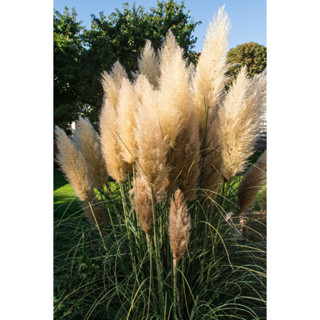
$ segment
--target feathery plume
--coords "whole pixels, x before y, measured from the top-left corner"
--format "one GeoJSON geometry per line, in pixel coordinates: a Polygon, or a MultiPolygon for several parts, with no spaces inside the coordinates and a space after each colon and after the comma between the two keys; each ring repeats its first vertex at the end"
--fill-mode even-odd
{"type": "Polygon", "coordinates": [[[63,129],[56,126],[55,132],[56,132],[58,151],[57,159],[59,164],[67,179],[71,185],[74,190],[77,197],[82,201],[87,200],[90,193],[92,189],[92,179],[87,167],[85,159],[80,151],[78,151],[74,145],[71,140],[66,134],[63,129]]]}
{"type": "Polygon", "coordinates": [[[162,134],[157,115],[157,93],[153,90],[151,85],[142,74],[139,76],[146,79],[140,83],[143,88],[144,95],[142,97],[142,102],[139,108],[136,120],[137,122],[137,128],[136,133],[138,149],[138,176],[140,176],[147,190],[150,190],[150,185],[152,186],[156,199],[158,202],[162,200],[165,194],[165,181],[168,175],[168,171],[166,159],[167,157],[167,146],[166,139],[162,134]]]}
{"type": "Polygon", "coordinates": [[[224,6],[218,12],[217,17],[214,17],[207,32],[204,44],[204,47],[199,58],[192,84],[193,90],[193,98],[199,120],[200,135],[203,140],[204,130],[205,132],[205,123],[207,115],[215,111],[223,93],[226,79],[226,73],[228,68],[227,63],[227,54],[228,46],[227,39],[230,28],[230,23],[227,15],[224,11],[224,6]]]}
{"type": "Polygon", "coordinates": [[[102,152],[104,159],[109,175],[113,177],[118,183],[123,183],[126,179],[128,168],[128,163],[125,162],[122,156],[122,150],[119,139],[118,135],[117,116],[117,111],[112,107],[112,103],[107,99],[105,99],[101,110],[100,119],[100,126],[101,144],[102,152]]]}
{"type": "Polygon", "coordinates": [[[122,79],[128,77],[122,65],[117,61],[113,66],[110,73],[106,72],[102,73],[102,83],[105,95],[100,117],[100,131],[102,152],[108,172],[119,184],[125,181],[129,167],[128,163],[124,161],[122,154],[122,150],[119,137],[118,116],[117,110],[119,99],[119,92],[121,87],[122,79]]]}
{"type": "Polygon", "coordinates": [[[239,186],[237,195],[238,199],[238,208],[237,215],[239,215],[247,210],[254,201],[256,197],[258,192],[265,182],[266,172],[266,160],[267,152],[265,151],[260,157],[256,163],[252,166],[249,169],[243,178],[239,186]]]}
{"type": "Polygon", "coordinates": [[[254,144],[257,138],[260,118],[259,109],[255,102],[255,95],[250,94],[250,81],[247,77],[246,67],[243,67],[240,72],[235,82],[232,86],[219,110],[219,135],[221,140],[222,174],[225,179],[228,180],[235,176],[238,173],[244,170],[247,164],[247,160],[253,153],[254,144]]]}
{"type": "MultiPolygon", "coordinates": [[[[145,75],[139,74],[134,84],[134,91],[136,96],[137,102],[138,100],[138,105],[142,104],[142,100],[145,93],[145,89],[148,88],[148,90],[151,90],[150,83],[147,79],[145,75]]],[[[154,106],[149,106],[152,107],[156,107],[154,106]]]]}
{"type": "Polygon", "coordinates": [[[149,239],[148,235],[149,235],[152,224],[153,215],[152,214],[152,203],[151,196],[141,178],[137,177],[135,183],[133,190],[137,191],[136,192],[135,197],[135,210],[139,220],[142,230],[146,233],[147,239],[149,239]]]}
{"type": "Polygon", "coordinates": [[[111,72],[107,73],[109,72],[104,71],[102,74],[102,84],[105,95],[108,100],[109,100],[110,106],[116,109],[118,103],[119,93],[119,92],[121,85],[122,78],[127,78],[127,76],[126,72],[118,60],[113,66],[111,72]]]}
{"type": "Polygon", "coordinates": [[[59,152],[57,158],[62,170],[66,176],[71,185],[74,190],[76,195],[80,200],[85,202],[83,206],[86,216],[91,224],[101,230],[105,224],[105,216],[101,207],[97,206],[89,210],[90,205],[96,204],[96,199],[93,190],[93,186],[92,177],[87,167],[86,161],[81,151],[77,149],[71,140],[60,127],[56,127],[56,133],[59,152]]]}
{"type": "Polygon", "coordinates": [[[183,197],[181,190],[177,189],[174,195],[174,199],[175,200],[171,199],[170,211],[169,216],[169,228],[170,244],[174,260],[176,264],[180,259],[186,252],[190,237],[191,219],[188,215],[186,203],[183,197]]]}
{"type": "Polygon", "coordinates": [[[134,164],[137,151],[137,144],[135,134],[136,122],[135,118],[137,110],[137,105],[138,101],[133,86],[127,78],[122,78],[120,92],[119,90],[119,95],[117,111],[118,116],[117,119],[117,126],[119,129],[120,142],[120,146],[122,150],[122,156],[125,161],[130,164],[134,164]]]}
{"type": "Polygon", "coordinates": [[[148,80],[154,87],[155,88],[157,88],[160,74],[159,61],[157,56],[155,52],[152,47],[151,42],[150,40],[147,40],[143,51],[140,58],[138,60],[138,66],[140,74],[141,74],[145,75],[148,80]]]}
{"type": "Polygon", "coordinates": [[[261,127],[261,124],[266,121],[266,98],[267,72],[266,67],[263,72],[254,76],[251,81],[248,88],[248,95],[253,97],[253,102],[252,102],[255,107],[256,113],[257,113],[256,118],[259,123],[259,127],[261,127]]]}
{"type": "Polygon", "coordinates": [[[174,146],[176,138],[180,131],[184,128],[188,122],[191,110],[189,86],[189,80],[190,72],[186,65],[186,62],[183,58],[183,50],[179,47],[171,30],[170,29],[166,36],[164,45],[160,52],[160,68],[159,91],[159,107],[158,114],[161,127],[164,136],[168,136],[168,141],[171,146],[174,146]]]}
{"type": "Polygon", "coordinates": [[[86,161],[88,169],[92,177],[93,182],[93,186],[101,190],[108,180],[108,176],[102,156],[100,142],[98,134],[93,127],[88,118],[83,118],[80,116],[76,123],[76,129],[74,132],[72,140],[78,149],[80,150],[86,161]]]}

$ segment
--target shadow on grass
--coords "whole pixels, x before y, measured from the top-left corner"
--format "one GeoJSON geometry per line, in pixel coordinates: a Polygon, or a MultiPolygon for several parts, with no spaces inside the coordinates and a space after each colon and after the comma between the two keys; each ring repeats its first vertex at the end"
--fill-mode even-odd
{"type": "Polygon", "coordinates": [[[81,206],[79,201],[76,197],[72,188],[68,183],[64,177],[63,173],[59,171],[55,170],[54,173],[54,221],[60,220],[63,216],[65,218],[75,213],[81,214],[81,206]]]}

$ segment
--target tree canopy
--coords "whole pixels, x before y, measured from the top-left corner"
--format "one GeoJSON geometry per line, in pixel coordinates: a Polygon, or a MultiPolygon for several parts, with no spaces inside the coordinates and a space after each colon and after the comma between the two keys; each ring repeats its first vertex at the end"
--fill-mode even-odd
{"type": "Polygon", "coordinates": [[[54,21],[54,108],[55,124],[58,124],[62,127],[67,128],[68,124],[75,118],[79,110],[77,102],[79,99],[79,80],[81,73],[80,58],[84,51],[82,40],[82,33],[84,28],[81,26],[80,22],[77,22],[77,14],[74,8],[71,13],[66,7],[64,13],[62,14],[55,10],[54,21]]]}
{"type": "Polygon", "coordinates": [[[200,22],[194,22],[182,1],[181,5],[174,0],[168,1],[158,1],[156,7],[152,8],[148,12],[141,6],[134,5],[130,8],[127,3],[123,4],[122,10],[116,9],[107,18],[102,11],[98,17],[91,15],[91,29],[86,29],[77,19],[76,8],[71,11],[66,7],[63,14],[57,11],[54,12],[54,108],[55,124],[67,130],[72,122],[81,114],[87,116],[94,124],[97,120],[102,102],[103,91],[100,80],[101,74],[104,70],[110,70],[113,64],[118,60],[125,68],[129,75],[137,69],[137,57],[143,50],[146,40],[150,40],[155,50],[160,48],[167,32],[171,29],[179,44],[186,51],[186,57],[191,62],[195,62],[197,54],[193,50],[197,38],[193,36],[193,31],[200,22]]]}
{"type": "Polygon", "coordinates": [[[240,70],[243,66],[247,66],[247,72],[250,77],[252,77],[256,74],[260,73],[266,68],[267,60],[267,48],[262,45],[252,42],[241,44],[234,48],[230,49],[227,57],[228,61],[231,65],[228,74],[230,78],[229,84],[235,79],[240,70]]]}

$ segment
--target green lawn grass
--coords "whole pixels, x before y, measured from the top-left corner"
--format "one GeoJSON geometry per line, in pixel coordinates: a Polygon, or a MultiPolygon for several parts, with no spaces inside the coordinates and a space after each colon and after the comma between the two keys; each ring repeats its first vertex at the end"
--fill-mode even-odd
{"type": "Polygon", "coordinates": [[[56,221],[63,218],[66,214],[71,213],[80,212],[81,208],[80,203],[78,199],[75,195],[73,190],[69,183],[66,180],[63,174],[59,171],[55,170],[54,175],[54,220],[56,221]]]}

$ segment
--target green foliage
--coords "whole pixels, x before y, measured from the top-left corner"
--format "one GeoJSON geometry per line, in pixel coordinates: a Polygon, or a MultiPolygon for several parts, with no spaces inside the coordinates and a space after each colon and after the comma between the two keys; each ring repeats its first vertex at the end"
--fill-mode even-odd
{"type": "Polygon", "coordinates": [[[87,116],[94,125],[96,124],[102,102],[103,92],[100,80],[101,73],[106,70],[110,70],[113,65],[118,59],[131,77],[131,71],[137,71],[137,57],[143,50],[146,40],[151,40],[155,49],[159,49],[167,32],[171,28],[179,44],[186,51],[186,56],[190,62],[195,62],[196,54],[192,50],[197,39],[192,35],[195,28],[200,22],[195,22],[191,19],[189,11],[187,13],[184,3],[169,1],[158,1],[156,6],[148,12],[141,6],[132,5],[131,9],[126,2],[121,11],[117,9],[107,17],[101,12],[99,17],[92,15],[92,23],[89,31],[77,21],[77,14],[74,8],[71,14],[68,8],[62,14],[55,10],[54,19],[54,64],[55,124],[68,130],[71,123],[81,114],[87,116]]]}
{"type": "MultiPolygon", "coordinates": [[[[79,211],[74,211],[66,208],[64,216],[55,218],[55,279],[54,290],[55,298],[54,315],[55,319],[173,319],[173,285],[172,256],[169,245],[168,226],[169,199],[156,206],[156,220],[151,233],[151,254],[148,248],[146,238],[140,227],[130,200],[129,191],[132,187],[128,181],[121,187],[115,183],[113,187],[113,195],[103,194],[99,203],[105,208],[107,223],[103,238],[89,226],[79,211]],[[158,260],[154,242],[156,238],[160,259],[158,260]],[[160,273],[158,273],[157,264],[160,264],[160,273]],[[107,246],[105,252],[102,242],[107,246]]],[[[198,201],[189,203],[188,210],[192,220],[192,230],[188,251],[178,264],[177,277],[178,300],[177,305],[178,319],[266,319],[265,301],[266,297],[266,245],[264,237],[256,232],[257,241],[248,240],[239,234],[237,224],[226,222],[223,216],[228,212],[235,210],[235,196],[240,177],[229,183],[224,186],[215,204],[208,207],[202,206],[198,201]]]]}
{"type": "Polygon", "coordinates": [[[68,129],[69,124],[75,119],[79,111],[79,106],[77,102],[79,98],[78,85],[79,87],[79,77],[81,73],[80,57],[84,50],[82,43],[82,36],[83,28],[80,22],[77,22],[77,14],[74,8],[71,13],[66,6],[64,13],[62,14],[55,10],[54,19],[54,109],[55,123],[58,124],[65,129],[68,129]]]}
{"type": "Polygon", "coordinates": [[[228,74],[230,78],[229,85],[233,82],[243,66],[247,66],[248,76],[252,77],[256,74],[261,73],[265,69],[267,62],[267,49],[263,46],[253,42],[245,43],[246,44],[239,45],[235,48],[230,49],[227,56],[228,61],[231,65],[228,74]]]}

